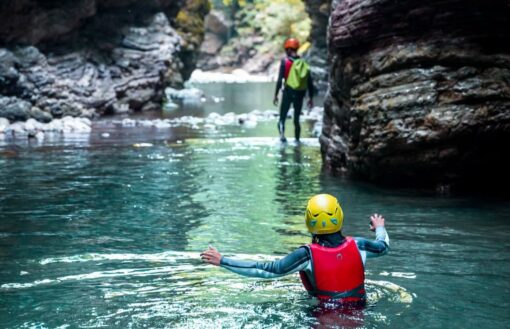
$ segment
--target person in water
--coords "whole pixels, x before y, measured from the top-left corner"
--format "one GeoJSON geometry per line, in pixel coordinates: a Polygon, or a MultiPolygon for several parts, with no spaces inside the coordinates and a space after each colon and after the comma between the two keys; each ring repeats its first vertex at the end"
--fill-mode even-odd
{"type": "Polygon", "coordinates": [[[308,96],[309,94],[308,107],[313,108],[313,91],[314,89],[311,75],[309,72],[308,64],[301,59],[297,52],[300,45],[297,39],[291,38],[285,41],[284,48],[287,56],[281,60],[273,102],[276,107],[278,104],[278,95],[282,87],[283,81],[285,81],[285,85],[282,94],[282,100],[280,105],[280,109],[278,127],[281,142],[286,142],[285,133],[285,121],[291,105],[293,105],[294,111],[294,116],[293,118],[295,130],[295,140],[299,142],[301,130],[299,120],[303,104],[303,100],[308,89],[308,96]],[[295,66],[294,63],[300,63],[295,66]],[[288,79],[291,75],[291,80],[288,79]]]}
{"type": "Polygon", "coordinates": [[[384,255],[389,251],[389,238],[385,228],[385,220],[381,215],[375,214],[370,217],[370,229],[375,232],[375,240],[370,240],[363,238],[346,236],[342,235],[343,217],[343,212],[336,198],[328,194],[320,194],[311,198],[308,202],[305,214],[305,220],[308,230],[312,235],[312,243],[298,248],[291,253],[279,260],[264,262],[237,260],[222,256],[212,245],[200,255],[204,262],[224,268],[238,274],[250,277],[269,278],[275,278],[299,272],[304,287],[310,294],[322,300],[338,302],[342,304],[348,304],[363,305],[366,301],[364,268],[367,259],[384,255]]]}

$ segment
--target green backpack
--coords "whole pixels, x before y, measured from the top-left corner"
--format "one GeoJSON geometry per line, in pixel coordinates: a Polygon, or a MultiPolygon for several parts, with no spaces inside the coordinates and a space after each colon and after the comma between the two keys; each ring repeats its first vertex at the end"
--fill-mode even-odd
{"type": "Polygon", "coordinates": [[[299,58],[294,60],[291,67],[287,78],[285,82],[287,86],[295,90],[306,90],[307,86],[308,78],[309,73],[310,75],[310,69],[308,64],[303,59],[299,58]]]}

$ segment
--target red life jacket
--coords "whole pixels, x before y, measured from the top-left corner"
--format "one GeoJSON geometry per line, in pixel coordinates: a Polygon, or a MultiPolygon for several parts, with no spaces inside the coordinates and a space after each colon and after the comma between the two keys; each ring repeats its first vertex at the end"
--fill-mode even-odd
{"type": "Polygon", "coordinates": [[[293,60],[288,57],[286,57],[285,60],[285,65],[284,78],[286,81],[290,72],[291,67],[293,63],[293,60]]]}
{"type": "Polygon", "coordinates": [[[354,239],[347,237],[344,243],[335,248],[327,248],[314,243],[308,246],[310,247],[312,259],[313,279],[309,279],[304,271],[300,272],[301,279],[306,289],[313,295],[321,299],[334,299],[343,302],[357,302],[365,300],[364,275],[364,268],[361,257],[354,239]]]}

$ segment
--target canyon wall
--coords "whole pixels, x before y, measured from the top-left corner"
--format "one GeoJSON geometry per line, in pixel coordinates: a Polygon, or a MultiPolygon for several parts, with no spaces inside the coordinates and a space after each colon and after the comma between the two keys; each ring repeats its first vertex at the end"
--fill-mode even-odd
{"type": "Polygon", "coordinates": [[[190,54],[199,47],[203,37],[203,29],[191,29],[190,26],[203,25],[203,18],[209,9],[207,0],[150,0],[146,1],[128,0],[77,0],[73,1],[10,0],[0,3],[0,116],[13,121],[33,118],[45,122],[64,116],[94,116],[99,114],[141,111],[161,108],[164,86],[180,87],[195,65],[190,54]]]}
{"type": "Polygon", "coordinates": [[[429,1],[343,0],[333,6],[329,30],[329,48],[331,59],[330,89],[326,98],[323,132],[320,142],[325,165],[330,169],[386,183],[440,186],[486,183],[498,185],[509,181],[508,158],[503,148],[510,136],[510,1],[438,0],[429,1]]]}
{"type": "Polygon", "coordinates": [[[327,41],[328,25],[331,8],[331,0],[304,0],[306,10],[311,19],[312,23],[310,35],[311,46],[305,57],[311,66],[312,76],[314,80],[314,84],[318,91],[322,93],[325,93],[328,87],[329,66],[328,61],[328,50],[327,41]]]}

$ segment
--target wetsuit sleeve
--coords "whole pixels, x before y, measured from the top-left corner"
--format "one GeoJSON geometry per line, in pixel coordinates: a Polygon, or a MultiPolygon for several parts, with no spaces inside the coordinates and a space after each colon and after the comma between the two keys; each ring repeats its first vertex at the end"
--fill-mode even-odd
{"type": "Polygon", "coordinates": [[[276,84],[275,96],[277,96],[282,86],[283,81],[285,72],[285,59],[282,59],[280,63],[279,73],[278,76],[276,84]]]}
{"type": "Polygon", "coordinates": [[[220,264],[220,266],[235,273],[245,276],[263,278],[275,278],[287,275],[305,269],[310,261],[309,253],[307,247],[300,247],[288,255],[281,259],[273,261],[265,262],[236,260],[226,257],[222,257],[220,264]]]}
{"type": "Polygon", "coordinates": [[[366,254],[366,258],[372,258],[382,256],[388,253],[389,249],[389,237],[384,227],[377,227],[376,230],[376,236],[375,240],[370,240],[362,238],[355,238],[358,248],[362,254],[362,258],[366,254]]]}

